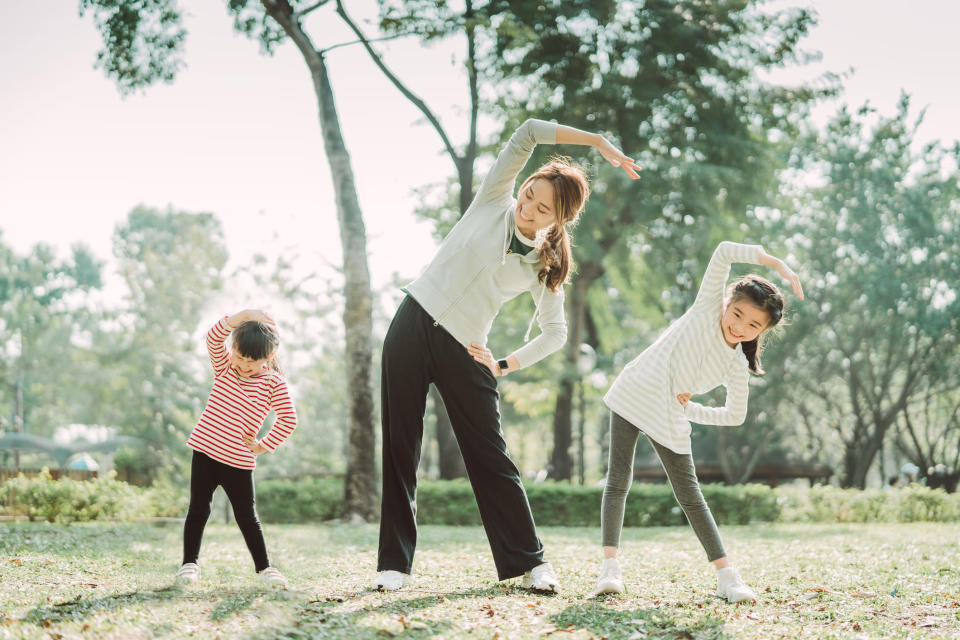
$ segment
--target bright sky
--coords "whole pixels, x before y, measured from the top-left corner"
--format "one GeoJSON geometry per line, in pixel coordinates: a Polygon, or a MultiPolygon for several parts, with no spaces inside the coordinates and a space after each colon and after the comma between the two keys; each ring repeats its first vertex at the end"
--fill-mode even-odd
{"type": "MultiPolygon", "coordinates": [[[[109,259],[112,230],[136,204],[216,213],[223,222],[234,266],[256,252],[274,253],[292,248],[304,256],[305,269],[340,264],[339,240],[329,169],[322,148],[315,95],[303,59],[289,42],[272,58],[260,55],[258,44],[234,33],[222,2],[188,2],[186,67],[172,85],[159,85],[122,100],[113,82],[92,67],[101,41],[90,17],[78,18],[76,1],[38,0],[0,3],[0,228],[3,240],[22,253],[41,240],[65,250],[76,241],[86,242],[101,258],[109,259]]],[[[394,272],[413,277],[424,264],[435,246],[428,225],[415,221],[412,188],[447,179],[454,171],[434,131],[378,71],[358,46],[331,51],[328,61],[346,143],[351,154],[361,204],[369,235],[369,254],[375,286],[388,282],[394,272]]],[[[823,63],[783,75],[786,81],[814,78],[822,71],[855,69],[842,100],[857,106],[867,100],[886,114],[892,113],[901,88],[913,94],[915,107],[927,107],[923,139],[960,140],[960,95],[956,89],[960,47],[954,28],[960,23],[960,4],[947,0],[916,0],[907,11],[899,0],[821,0],[814,3],[821,21],[805,46],[823,52],[823,63]]],[[[389,63],[438,113],[457,145],[466,141],[466,82],[453,60],[463,47],[455,42],[425,51],[412,41],[377,44],[389,63]]],[[[352,40],[330,8],[317,10],[306,23],[318,46],[352,40]]],[[[372,0],[350,2],[355,19],[375,17],[376,3],[372,0]]],[[[802,6],[806,3],[777,0],[770,7],[802,6]]],[[[836,106],[820,109],[820,119],[836,106]]]]}

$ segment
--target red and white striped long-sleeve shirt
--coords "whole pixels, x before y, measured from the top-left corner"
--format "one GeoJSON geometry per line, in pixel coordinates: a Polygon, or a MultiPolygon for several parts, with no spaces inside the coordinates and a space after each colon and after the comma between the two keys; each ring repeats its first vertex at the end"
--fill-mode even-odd
{"type": "Polygon", "coordinates": [[[279,373],[271,370],[249,378],[241,377],[230,365],[230,356],[223,344],[232,330],[225,316],[207,332],[206,342],[215,377],[209,398],[197,425],[186,442],[188,446],[230,466],[245,469],[255,469],[256,457],[243,442],[242,437],[245,432],[255,436],[263,425],[268,413],[272,410],[276,413],[276,421],[261,442],[270,451],[275,450],[295,429],[297,420],[295,408],[285,380],[279,373]]]}

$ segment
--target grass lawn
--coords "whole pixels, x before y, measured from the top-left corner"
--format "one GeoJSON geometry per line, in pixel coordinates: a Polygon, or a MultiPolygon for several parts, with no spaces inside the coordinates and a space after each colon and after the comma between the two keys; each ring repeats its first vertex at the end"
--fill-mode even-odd
{"type": "Polygon", "coordinates": [[[291,588],[282,592],[259,587],[238,529],[220,524],[208,526],[201,557],[203,581],[183,589],[171,587],[181,548],[181,527],[173,525],[2,523],[0,527],[0,638],[350,638],[542,638],[546,640],[588,639],[849,638],[960,638],[960,527],[954,524],[800,525],[760,525],[720,528],[730,554],[760,598],[755,605],[731,605],[714,597],[715,577],[691,531],[686,528],[646,528],[625,530],[622,559],[629,593],[621,597],[590,598],[599,565],[598,528],[544,528],[539,531],[563,586],[560,596],[537,596],[497,581],[482,528],[423,526],[416,560],[417,582],[399,593],[383,594],[365,590],[374,574],[378,528],[368,525],[267,525],[266,532],[272,561],[290,578],[291,588]]]}

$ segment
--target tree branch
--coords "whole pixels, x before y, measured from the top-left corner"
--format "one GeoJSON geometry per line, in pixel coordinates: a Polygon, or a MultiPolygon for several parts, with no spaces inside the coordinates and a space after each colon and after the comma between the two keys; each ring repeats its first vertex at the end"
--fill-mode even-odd
{"type": "Polygon", "coordinates": [[[310,69],[315,72],[322,63],[322,57],[300,25],[293,20],[294,15],[288,0],[261,0],[262,4],[267,12],[280,26],[301,52],[310,69]]]}
{"type": "Polygon", "coordinates": [[[459,170],[459,158],[453,146],[438,119],[421,99],[410,91],[389,68],[385,65],[380,57],[370,45],[368,40],[348,15],[341,0],[337,0],[337,12],[356,35],[374,62],[400,92],[418,108],[432,125],[440,136],[446,150],[459,170]]]}
{"type": "Polygon", "coordinates": [[[294,21],[299,22],[301,18],[305,16],[316,9],[321,7],[326,4],[330,0],[320,0],[314,4],[294,13],[293,16],[294,21]]]}
{"type": "MultiPolygon", "coordinates": [[[[364,40],[356,40],[347,42],[335,44],[325,48],[320,51],[321,54],[325,54],[328,52],[338,48],[364,43],[364,40]]],[[[366,42],[379,42],[393,40],[415,34],[408,32],[408,33],[404,33],[367,40],[366,42]]]]}

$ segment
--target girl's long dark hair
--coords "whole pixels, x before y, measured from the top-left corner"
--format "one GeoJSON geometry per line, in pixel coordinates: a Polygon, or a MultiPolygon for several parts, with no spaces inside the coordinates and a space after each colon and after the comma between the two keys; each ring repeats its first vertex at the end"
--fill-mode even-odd
{"type": "Polygon", "coordinates": [[[767,331],[780,323],[783,318],[784,300],[782,293],[772,282],[760,276],[750,273],[727,287],[726,296],[728,305],[742,300],[766,312],[769,318],[768,324],[754,340],[741,342],[741,348],[747,359],[750,371],[757,375],[763,375],[764,371],[761,365],[760,356],[764,348],[765,335],[767,331]]]}
{"type": "MultiPolygon", "coordinates": [[[[279,336],[275,326],[257,321],[248,321],[241,324],[231,334],[233,349],[240,355],[255,360],[266,359],[276,352],[279,345],[279,336]]],[[[282,371],[278,360],[275,355],[268,363],[268,367],[282,375],[282,371]]]]}

